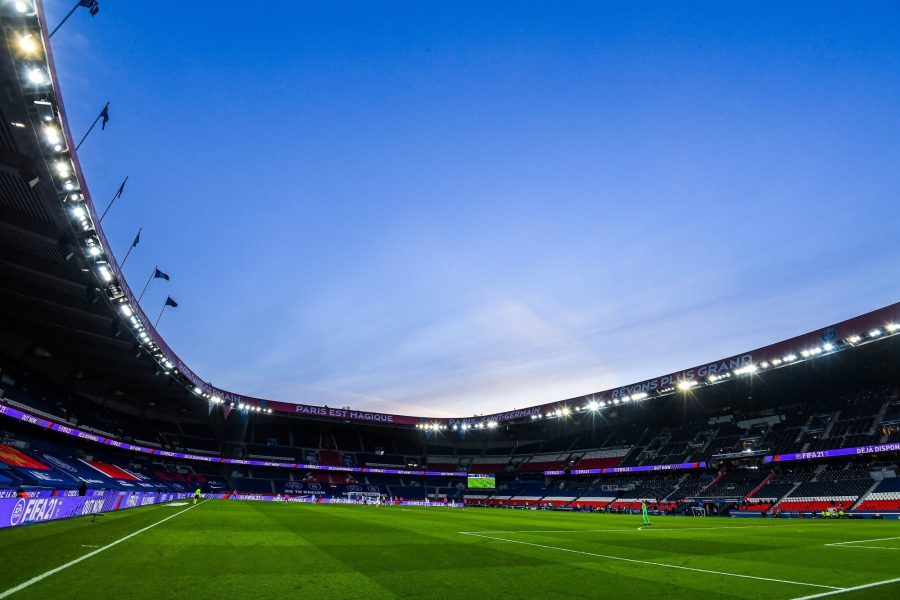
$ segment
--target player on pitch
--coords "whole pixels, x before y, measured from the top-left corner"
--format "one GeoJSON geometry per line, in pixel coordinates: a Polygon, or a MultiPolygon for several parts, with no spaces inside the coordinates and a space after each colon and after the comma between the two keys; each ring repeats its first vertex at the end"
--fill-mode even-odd
{"type": "Polygon", "coordinates": [[[643,525],[647,526],[651,525],[647,506],[646,501],[642,499],[641,504],[641,510],[643,525]]]}

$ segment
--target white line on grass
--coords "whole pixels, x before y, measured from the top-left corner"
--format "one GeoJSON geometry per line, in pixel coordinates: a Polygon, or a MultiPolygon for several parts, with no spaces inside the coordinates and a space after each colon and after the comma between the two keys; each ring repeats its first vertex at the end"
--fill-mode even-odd
{"type": "Polygon", "coordinates": [[[809,600],[831,596],[875,587],[900,582],[900,578],[895,578],[893,579],[885,580],[837,590],[818,594],[795,598],[794,600],[809,600]]]}
{"type": "Polygon", "coordinates": [[[893,550],[894,551],[900,550],[900,548],[896,547],[871,546],[863,545],[849,545],[847,546],[836,546],[836,547],[848,549],[858,548],[865,549],[893,550]]]}
{"type": "Polygon", "coordinates": [[[538,534],[549,533],[571,533],[594,532],[623,532],[646,531],[660,531],[691,532],[701,530],[732,529],[765,528],[765,529],[782,528],[797,528],[802,525],[749,525],[747,526],[724,526],[702,527],[668,528],[663,527],[643,526],[625,529],[584,529],[562,530],[499,530],[477,531],[461,531],[456,533],[462,534],[515,533],[534,533],[538,534]]]}
{"type": "Polygon", "coordinates": [[[880,538],[872,539],[868,539],[849,541],[830,543],[825,544],[825,546],[841,546],[858,544],[881,541],[886,541],[891,540],[900,539],[900,536],[895,536],[893,537],[880,538]]]}
{"type": "Polygon", "coordinates": [[[602,554],[560,547],[551,546],[529,542],[508,539],[474,533],[465,534],[488,539],[536,547],[590,556],[631,563],[696,572],[740,578],[803,586],[822,588],[839,591],[843,591],[843,588],[820,584],[749,575],[682,566],[663,563],[602,554]]]}
{"type": "Polygon", "coordinates": [[[0,598],[5,598],[14,594],[59,572],[94,556],[146,531],[180,515],[206,502],[206,500],[202,500],[199,504],[191,506],[165,518],[119,539],[60,566],[45,572],[1,593],[0,598]]]}

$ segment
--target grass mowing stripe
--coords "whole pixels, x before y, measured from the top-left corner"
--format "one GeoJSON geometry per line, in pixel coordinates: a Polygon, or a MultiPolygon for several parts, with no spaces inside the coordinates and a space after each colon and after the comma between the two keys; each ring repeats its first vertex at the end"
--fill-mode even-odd
{"type": "Polygon", "coordinates": [[[682,570],[740,578],[803,586],[829,589],[835,591],[843,591],[844,588],[820,584],[788,580],[741,574],[669,564],[596,553],[560,547],[551,546],[529,542],[502,538],[474,533],[468,533],[467,535],[488,539],[572,553],[597,557],[611,560],[682,570]]]}
{"type": "Polygon", "coordinates": [[[1,593],[0,594],[0,599],[5,598],[14,594],[59,572],[107,550],[125,541],[184,513],[206,502],[206,500],[202,500],[199,504],[191,506],[165,518],[130,534],[60,566],[45,572],[30,579],[1,593]]]}
{"type": "Polygon", "coordinates": [[[900,583],[900,577],[892,579],[886,580],[850,587],[823,593],[795,598],[794,600],[811,600],[846,593],[862,590],[894,583],[900,583]]]}

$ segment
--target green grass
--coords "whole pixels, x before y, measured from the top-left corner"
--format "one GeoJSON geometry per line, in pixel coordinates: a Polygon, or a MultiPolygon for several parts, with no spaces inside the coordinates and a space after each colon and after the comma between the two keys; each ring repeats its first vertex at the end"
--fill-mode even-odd
{"type": "MultiPolygon", "coordinates": [[[[795,598],[830,590],[805,583],[844,588],[900,577],[900,538],[871,543],[871,548],[824,545],[830,543],[900,536],[899,521],[812,521],[668,517],[654,519],[650,530],[639,530],[640,516],[478,509],[413,508],[226,501],[207,501],[115,546],[33,584],[12,597],[49,598],[119,597],[126,598],[430,598],[475,600],[501,598],[691,598],[795,598]],[[789,583],[737,577],[743,575],[797,582],[789,583]],[[721,573],[668,568],[666,564],[721,573]]],[[[84,518],[0,530],[0,593],[178,512],[186,507],[153,506],[106,515],[93,523],[84,518]]],[[[900,582],[834,596],[838,598],[900,598],[900,582]]]]}

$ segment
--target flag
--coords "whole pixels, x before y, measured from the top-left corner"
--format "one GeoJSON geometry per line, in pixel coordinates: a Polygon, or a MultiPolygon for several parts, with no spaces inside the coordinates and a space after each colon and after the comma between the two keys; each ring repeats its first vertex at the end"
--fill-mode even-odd
{"type": "Polygon", "coordinates": [[[80,0],[79,5],[82,7],[88,8],[90,15],[94,16],[98,13],[100,8],[98,0],[80,0]]]}
{"type": "MultiPolygon", "coordinates": [[[[114,197],[114,200],[120,198],[122,195],[124,191],[125,185],[127,183],[128,177],[126,176],[125,180],[124,180],[118,189],[114,197]]],[[[108,116],[107,119],[108,121],[108,116]]]]}
{"type": "Polygon", "coordinates": [[[108,103],[101,111],[100,116],[102,118],[101,127],[102,130],[105,130],[105,125],[108,123],[109,119],[108,103]]]}
{"type": "Polygon", "coordinates": [[[170,276],[164,272],[163,272],[157,268],[155,268],[153,278],[157,278],[162,279],[169,281],[170,280],[170,276]]]}
{"type": "Polygon", "coordinates": [[[169,306],[174,307],[172,308],[178,307],[178,303],[173,299],[172,300],[171,296],[167,296],[167,299],[165,303],[165,306],[169,306]]]}
{"type": "Polygon", "coordinates": [[[141,230],[139,230],[136,236],[133,241],[131,248],[137,247],[140,241],[140,236],[141,230]]]}

